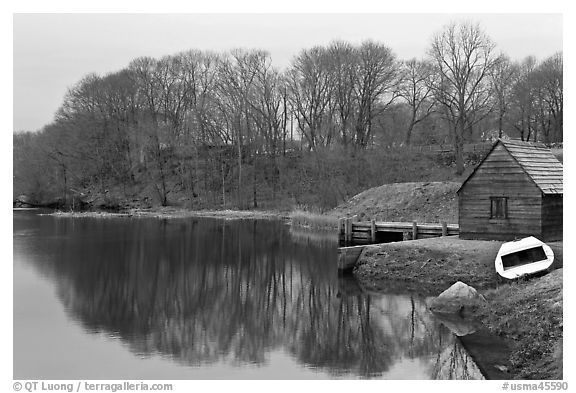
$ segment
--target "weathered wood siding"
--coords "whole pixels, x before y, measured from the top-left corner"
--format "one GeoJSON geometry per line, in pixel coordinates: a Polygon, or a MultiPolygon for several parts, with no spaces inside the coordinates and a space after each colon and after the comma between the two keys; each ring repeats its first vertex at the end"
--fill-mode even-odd
{"type": "Polygon", "coordinates": [[[555,195],[544,195],[542,205],[542,241],[549,241],[562,240],[563,230],[563,194],[557,194],[555,195]]]}
{"type": "Polygon", "coordinates": [[[542,193],[520,166],[502,145],[497,145],[490,153],[464,185],[459,192],[459,217],[460,237],[466,239],[510,240],[531,235],[540,236],[542,227],[542,193]],[[491,219],[491,197],[507,197],[507,219],[491,219]]]}

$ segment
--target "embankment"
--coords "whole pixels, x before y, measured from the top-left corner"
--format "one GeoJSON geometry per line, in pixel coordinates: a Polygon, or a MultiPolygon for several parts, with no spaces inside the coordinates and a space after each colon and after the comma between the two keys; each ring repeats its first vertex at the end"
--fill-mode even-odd
{"type": "Polygon", "coordinates": [[[409,241],[397,242],[371,246],[365,248],[357,263],[354,273],[363,286],[373,290],[386,291],[415,291],[428,295],[436,295],[457,281],[462,281],[479,289],[495,287],[498,283],[498,276],[494,268],[494,258],[502,242],[462,240],[454,236],[409,241]]]}
{"type": "Polygon", "coordinates": [[[511,378],[522,379],[563,379],[563,297],[562,293],[563,281],[563,269],[557,269],[542,277],[518,281],[483,292],[490,305],[481,312],[479,317],[482,322],[491,332],[507,339],[512,343],[512,352],[509,360],[511,367],[510,372],[511,378]]]}
{"type": "Polygon", "coordinates": [[[339,217],[358,215],[359,220],[398,221],[439,222],[458,223],[458,202],[456,192],[461,182],[445,181],[443,182],[416,182],[387,184],[366,190],[356,195],[332,210],[328,214],[332,216],[339,217]]]}
{"type": "Polygon", "coordinates": [[[554,251],[555,260],[550,273],[544,276],[514,281],[504,281],[495,272],[494,259],[502,243],[495,241],[462,240],[456,237],[435,238],[367,246],[361,255],[353,272],[363,288],[371,290],[393,292],[416,292],[435,297],[458,280],[477,288],[488,299],[488,305],[477,317],[490,332],[510,342],[509,378],[534,379],[559,379],[562,374],[561,358],[562,338],[562,288],[563,242],[548,243],[554,251]]]}

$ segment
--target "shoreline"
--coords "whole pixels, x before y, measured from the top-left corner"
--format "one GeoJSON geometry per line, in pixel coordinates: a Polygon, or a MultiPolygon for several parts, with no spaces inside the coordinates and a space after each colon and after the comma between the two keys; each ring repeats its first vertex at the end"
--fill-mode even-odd
{"type": "MultiPolygon", "coordinates": [[[[307,231],[316,232],[322,235],[327,234],[337,236],[337,220],[334,216],[310,213],[302,220],[302,211],[298,210],[287,211],[285,210],[234,210],[230,209],[220,210],[209,209],[205,210],[192,210],[184,208],[172,207],[154,207],[150,208],[135,208],[118,211],[88,210],[84,211],[56,211],[39,214],[57,217],[88,218],[149,218],[172,219],[202,217],[229,220],[255,219],[272,220],[281,220],[286,221],[293,227],[303,231],[307,231]],[[334,221],[333,227],[326,225],[319,225],[316,221],[334,221]]],[[[16,211],[21,210],[42,210],[42,208],[12,208],[16,211]]]]}
{"type": "Polygon", "coordinates": [[[153,218],[170,219],[199,217],[214,218],[229,220],[252,219],[281,219],[286,220],[291,218],[288,212],[256,210],[200,210],[196,211],[182,208],[168,208],[132,209],[117,212],[99,211],[84,211],[80,212],[68,211],[57,211],[44,214],[57,217],[89,218],[153,218]]]}
{"type": "MultiPolygon", "coordinates": [[[[457,281],[461,281],[477,289],[488,301],[488,305],[471,318],[484,327],[495,340],[503,340],[511,344],[506,368],[505,379],[562,379],[562,304],[563,241],[547,243],[555,253],[554,263],[545,275],[506,281],[495,272],[494,259],[502,242],[493,241],[466,240],[451,236],[367,246],[360,256],[352,273],[364,291],[385,292],[415,292],[428,296],[437,296],[457,281]]],[[[490,369],[501,366],[502,360],[501,356],[496,365],[487,359],[490,369]]]]}

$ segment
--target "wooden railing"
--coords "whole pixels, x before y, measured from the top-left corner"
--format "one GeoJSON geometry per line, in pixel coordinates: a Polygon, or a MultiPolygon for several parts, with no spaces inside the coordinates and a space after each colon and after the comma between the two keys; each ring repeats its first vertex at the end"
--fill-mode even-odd
{"type": "Polygon", "coordinates": [[[402,239],[397,240],[425,238],[458,235],[460,227],[456,224],[447,224],[446,222],[436,223],[398,222],[377,222],[374,220],[367,222],[361,222],[357,221],[357,216],[339,219],[339,235],[340,243],[344,245],[367,244],[378,243],[379,233],[386,234],[402,234],[402,239]]]}

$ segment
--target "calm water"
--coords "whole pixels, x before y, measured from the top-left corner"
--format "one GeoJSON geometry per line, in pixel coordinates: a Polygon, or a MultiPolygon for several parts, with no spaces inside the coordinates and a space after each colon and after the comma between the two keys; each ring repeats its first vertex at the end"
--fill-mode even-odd
{"type": "Polygon", "coordinates": [[[273,379],[382,378],[389,379],[482,378],[478,369],[453,335],[428,312],[423,299],[415,295],[362,294],[353,280],[339,278],[336,269],[336,241],[315,234],[293,233],[282,221],[194,219],[66,218],[39,215],[30,211],[14,211],[14,379],[273,379]]]}

